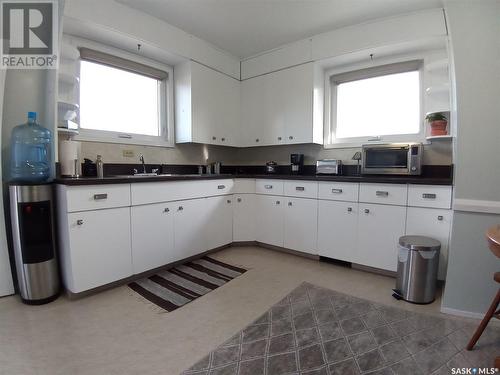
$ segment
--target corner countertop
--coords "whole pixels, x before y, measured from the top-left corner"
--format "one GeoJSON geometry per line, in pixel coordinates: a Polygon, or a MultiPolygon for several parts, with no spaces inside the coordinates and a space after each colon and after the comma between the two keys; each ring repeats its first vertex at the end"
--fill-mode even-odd
{"type": "Polygon", "coordinates": [[[142,177],[126,176],[111,176],[102,178],[90,177],[68,178],[58,178],[53,181],[57,184],[74,186],[85,185],[116,184],[129,183],[154,182],[177,181],[188,181],[235,178],[251,178],[274,179],[297,180],[343,182],[382,183],[407,184],[444,185],[452,185],[452,177],[418,176],[365,175],[358,176],[348,175],[344,176],[330,175],[302,175],[280,174],[222,174],[214,175],[173,174],[171,175],[163,175],[142,177]]]}

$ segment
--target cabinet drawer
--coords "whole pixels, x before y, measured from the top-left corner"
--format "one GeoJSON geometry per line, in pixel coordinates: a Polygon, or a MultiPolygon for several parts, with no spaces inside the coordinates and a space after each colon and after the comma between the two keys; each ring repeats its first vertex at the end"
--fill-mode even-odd
{"type": "Polygon", "coordinates": [[[234,183],[232,179],[216,179],[214,180],[190,181],[156,182],[140,183],[131,184],[131,196],[132,206],[136,205],[190,199],[221,195],[231,194],[234,183]]]}
{"type": "MultiPolygon", "coordinates": [[[[66,187],[67,208],[68,212],[95,210],[108,208],[123,207],[130,206],[130,184],[120,184],[118,185],[102,185],[80,186],[70,186],[66,187]]],[[[64,195],[64,189],[62,193],[64,195]]]]}
{"type": "Polygon", "coordinates": [[[451,208],[452,190],[451,186],[420,185],[409,185],[408,192],[408,206],[438,208],[444,208],[448,209],[451,208]]]}
{"type": "Polygon", "coordinates": [[[405,206],[407,203],[407,193],[408,189],[406,184],[373,184],[361,183],[359,193],[359,201],[362,202],[405,206]]]}
{"type": "Polygon", "coordinates": [[[318,196],[318,183],[316,182],[295,180],[296,181],[284,181],[284,196],[296,197],[311,198],[316,199],[318,196]]]}
{"type": "Polygon", "coordinates": [[[250,194],[255,193],[255,179],[244,179],[238,178],[234,180],[234,183],[233,194],[250,194]]]}
{"type": "Polygon", "coordinates": [[[357,183],[345,183],[323,182],[319,182],[319,199],[332,200],[343,201],[358,202],[359,184],[357,183]]]}
{"type": "Polygon", "coordinates": [[[260,194],[279,195],[283,195],[284,189],[284,184],[283,180],[263,179],[257,179],[256,182],[256,193],[260,194]]]}

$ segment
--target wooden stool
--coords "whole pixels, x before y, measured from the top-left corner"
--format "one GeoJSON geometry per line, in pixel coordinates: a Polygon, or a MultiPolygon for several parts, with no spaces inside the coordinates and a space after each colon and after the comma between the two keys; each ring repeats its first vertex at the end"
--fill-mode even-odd
{"type": "MultiPolygon", "coordinates": [[[[498,309],[500,302],[500,287],[489,308],[480,324],[467,346],[467,350],[472,350],[474,346],[478,341],[489,322],[493,317],[500,319],[500,309],[498,309]]],[[[500,258],[500,224],[487,229],[486,236],[488,240],[490,250],[498,257],[500,258]]],[[[496,272],[494,275],[494,280],[498,283],[500,283],[500,272],[496,272]]],[[[500,368],[500,357],[497,357],[494,364],[496,368],[500,368]]]]}

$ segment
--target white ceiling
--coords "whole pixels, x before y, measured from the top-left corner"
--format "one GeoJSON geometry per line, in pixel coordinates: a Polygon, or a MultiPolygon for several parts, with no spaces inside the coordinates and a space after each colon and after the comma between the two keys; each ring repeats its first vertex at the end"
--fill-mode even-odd
{"type": "Polygon", "coordinates": [[[245,58],[278,47],[283,44],[306,38],[325,31],[370,20],[414,11],[442,6],[442,0],[116,0],[119,2],[159,18],[240,58],[245,58]]]}

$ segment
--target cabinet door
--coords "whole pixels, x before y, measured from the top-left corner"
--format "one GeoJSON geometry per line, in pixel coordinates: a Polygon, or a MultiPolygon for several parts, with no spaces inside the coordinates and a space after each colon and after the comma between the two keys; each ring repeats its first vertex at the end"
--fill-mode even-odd
{"type": "Polygon", "coordinates": [[[405,231],[406,207],[374,204],[360,204],[359,207],[358,245],[354,262],[360,264],[385,270],[393,271],[397,271],[397,245],[400,236],[404,235],[405,231]]]}
{"type": "Polygon", "coordinates": [[[161,203],[141,206],[135,206],[131,208],[132,253],[132,260],[134,275],[178,260],[180,260],[174,252],[173,214],[173,203],[161,203]]]}
{"type": "Polygon", "coordinates": [[[316,199],[296,198],[286,198],[286,203],[284,225],[284,247],[290,249],[317,255],[317,226],[318,202],[316,199]]]}
{"type": "Polygon", "coordinates": [[[263,108],[267,105],[266,100],[267,96],[266,92],[265,77],[261,76],[243,81],[241,83],[241,116],[240,127],[241,139],[240,137],[241,146],[260,146],[265,144],[263,137],[266,124],[265,115],[263,108]]]}
{"type": "Polygon", "coordinates": [[[205,209],[208,220],[206,221],[205,232],[205,246],[204,250],[208,250],[232,243],[232,195],[228,195],[226,196],[222,196],[210,197],[205,199],[205,209]]]}
{"type": "Polygon", "coordinates": [[[192,89],[192,121],[194,142],[213,144],[236,144],[237,127],[239,120],[240,94],[239,81],[195,62],[191,62],[192,75],[191,79],[192,89]]]}
{"type": "Polygon", "coordinates": [[[280,89],[280,98],[282,105],[281,110],[285,127],[284,142],[288,144],[301,143],[312,143],[313,139],[313,63],[309,63],[277,72],[278,82],[274,85],[280,89]]]}
{"type": "Polygon", "coordinates": [[[69,291],[76,293],[91,289],[132,275],[131,245],[130,230],[130,208],[120,208],[81,212],[69,213],[67,218],[68,222],[73,282],[73,286],[69,291]]]}
{"type": "Polygon", "coordinates": [[[174,202],[173,208],[174,210],[174,250],[175,256],[179,259],[184,259],[199,254],[207,249],[205,242],[206,225],[209,219],[207,212],[207,208],[205,204],[206,199],[193,199],[174,202]]]}
{"type": "Polygon", "coordinates": [[[452,210],[409,207],[407,213],[406,235],[421,235],[433,238],[441,242],[438,278],[443,281],[446,277],[449,239],[452,214],[452,210]]]}
{"type": "Polygon", "coordinates": [[[256,206],[255,208],[256,196],[253,194],[241,194],[233,196],[233,241],[256,241],[256,206]]]}
{"type": "Polygon", "coordinates": [[[353,262],[356,257],[358,222],[358,203],[348,202],[319,200],[318,225],[318,251],[319,255],[344,261],[353,262]]]}
{"type": "Polygon", "coordinates": [[[268,244],[283,247],[284,243],[283,241],[284,237],[284,205],[285,199],[279,196],[263,195],[257,195],[256,200],[257,200],[256,204],[258,220],[257,221],[257,241],[268,244]]]}

